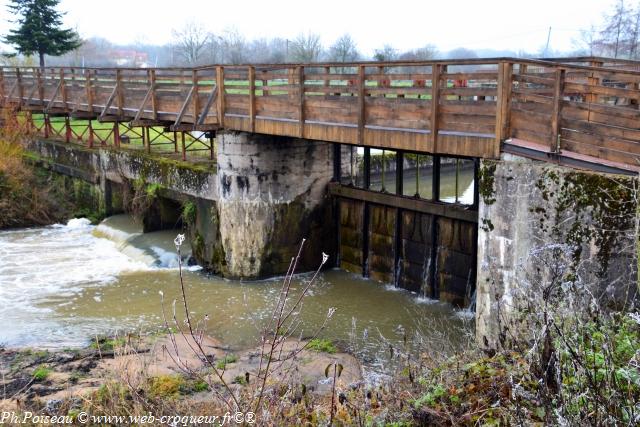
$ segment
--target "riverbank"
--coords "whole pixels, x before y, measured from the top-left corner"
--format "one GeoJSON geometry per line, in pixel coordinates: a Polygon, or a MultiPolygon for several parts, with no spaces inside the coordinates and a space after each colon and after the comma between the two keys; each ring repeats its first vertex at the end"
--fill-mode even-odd
{"type": "Polygon", "coordinates": [[[542,367],[541,355],[533,351],[502,351],[488,356],[471,347],[452,355],[444,355],[429,341],[416,353],[408,353],[399,348],[389,348],[399,363],[387,379],[377,384],[366,384],[361,375],[361,369],[355,357],[338,351],[329,343],[288,341],[274,361],[285,360],[303,346],[288,368],[269,374],[263,402],[256,402],[261,383],[258,374],[263,347],[232,353],[217,341],[206,337],[200,341],[208,360],[198,357],[190,337],[176,336],[175,344],[167,335],[153,338],[124,337],[114,340],[99,340],[99,346],[72,352],[0,351],[0,363],[3,367],[4,400],[0,402],[0,409],[22,414],[29,412],[77,418],[80,413],[95,416],[184,416],[197,417],[228,412],[229,390],[238,397],[240,412],[255,414],[257,425],[507,425],[635,425],[640,419],[640,380],[638,358],[640,354],[640,315],[617,314],[579,325],[572,335],[553,341],[555,351],[562,356],[553,363],[556,383],[542,367]],[[226,387],[213,373],[214,367],[221,371],[226,387]]]}

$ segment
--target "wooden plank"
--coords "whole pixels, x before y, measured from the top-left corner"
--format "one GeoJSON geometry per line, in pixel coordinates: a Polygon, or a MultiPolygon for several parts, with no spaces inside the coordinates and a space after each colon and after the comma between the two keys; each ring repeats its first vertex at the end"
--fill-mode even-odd
{"type": "Polygon", "coordinates": [[[637,153],[633,153],[621,152],[617,150],[608,149],[603,147],[596,146],[582,142],[579,142],[567,139],[563,139],[563,150],[591,156],[602,159],[615,162],[632,165],[636,167],[640,165],[640,158],[637,153]]]}
{"type": "Polygon", "coordinates": [[[469,81],[486,80],[497,81],[499,77],[499,71],[485,72],[478,71],[480,72],[463,72],[447,73],[443,73],[441,77],[445,80],[465,80],[469,81]]]}
{"type": "Polygon", "coordinates": [[[440,96],[451,96],[451,95],[468,97],[473,96],[497,96],[497,89],[495,88],[464,87],[458,88],[440,88],[440,96]]]}
{"type": "Polygon", "coordinates": [[[113,89],[111,94],[107,100],[99,117],[99,120],[103,119],[106,117],[107,113],[110,108],[112,103],[116,96],[118,91],[118,87],[116,85],[113,89]]]}
{"type": "Polygon", "coordinates": [[[186,98],[185,99],[183,104],[178,113],[175,121],[173,125],[177,127],[181,124],[184,115],[188,108],[194,93],[195,93],[195,85],[192,85],[192,86],[186,98]]]}
{"type": "Polygon", "coordinates": [[[210,93],[199,117],[197,123],[199,125],[203,125],[209,114],[211,107],[213,104],[217,96],[218,89],[216,86],[210,93]]]}
{"type": "Polygon", "coordinates": [[[546,85],[552,87],[555,81],[553,78],[543,77],[537,75],[527,74],[516,74],[513,76],[513,80],[518,82],[525,83],[532,83],[546,85]]]}
{"type": "Polygon", "coordinates": [[[479,115],[496,116],[498,105],[496,101],[444,101],[440,103],[440,113],[464,114],[479,115]]]}
{"type": "Polygon", "coordinates": [[[512,95],[515,100],[522,102],[535,102],[546,105],[551,106],[553,105],[553,98],[551,97],[539,95],[532,93],[525,93],[522,89],[518,88],[512,88],[512,95]]]}
{"type": "Polygon", "coordinates": [[[142,114],[147,103],[151,97],[153,92],[155,88],[153,84],[149,81],[149,86],[144,98],[134,118],[134,122],[140,120],[142,114]]]}
{"type": "Polygon", "coordinates": [[[600,86],[595,86],[587,84],[571,83],[566,83],[565,88],[566,92],[571,93],[577,93],[595,95],[617,97],[640,100],[640,91],[632,89],[610,87],[599,85],[600,86]]]}
{"type": "Polygon", "coordinates": [[[45,111],[50,110],[53,106],[55,102],[55,99],[58,95],[62,86],[62,81],[59,81],[57,85],[56,86],[55,91],[53,95],[47,105],[45,109],[45,111]]]}
{"type": "Polygon", "coordinates": [[[595,135],[599,135],[605,137],[610,137],[630,140],[635,141],[640,141],[640,130],[628,128],[613,126],[599,123],[567,119],[562,119],[560,125],[564,128],[576,130],[595,135]]]}

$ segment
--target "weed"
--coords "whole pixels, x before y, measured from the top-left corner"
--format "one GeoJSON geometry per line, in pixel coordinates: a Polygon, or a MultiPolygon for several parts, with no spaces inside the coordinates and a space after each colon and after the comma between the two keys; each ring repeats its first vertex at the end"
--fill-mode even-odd
{"type": "Polygon", "coordinates": [[[45,365],[41,365],[35,369],[33,373],[33,377],[34,381],[39,382],[45,381],[48,378],[49,374],[53,371],[45,365]]]}
{"type": "Polygon", "coordinates": [[[307,344],[307,348],[313,351],[325,353],[334,354],[337,352],[337,348],[335,346],[331,341],[326,339],[314,338],[307,344]]]}
{"type": "Polygon", "coordinates": [[[216,364],[216,369],[222,370],[226,369],[227,364],[231,364],[237,362],[237,356],[236,356],[232,354],[228,354],[230,355],[225,355],[222,359],[218,360],[216,364]]]}

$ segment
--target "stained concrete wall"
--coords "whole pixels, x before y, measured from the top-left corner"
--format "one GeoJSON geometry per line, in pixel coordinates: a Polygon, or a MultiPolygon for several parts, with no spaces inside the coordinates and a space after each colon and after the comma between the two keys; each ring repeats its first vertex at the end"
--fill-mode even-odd
{"type": "Polygon", "coordinates": [[[479,218],[476,335],[479,345],[489,348],[497,348],[510,345],[514,340],[527,339],[531,332],[531,318],[540,315],[543,307],[549,307],[555,316],[563,317],[563,312],[588,312],[596,302],[601,308],[618,308],[634,299],[637,291],[637,245],[638,241],[637,218],[638,178],[585,172],[504,154],[500,161],[483,161],[481,167],[479,218]]]}
{"type": "Polygon", "coordinates": [[[286,272],[291,259],[295,256],[303,237],[306,241],[299,267],[299,271],[317,268],[321,260],[323,251],[334,256],[336,252],[336,238],[330,200],[325,189],[333,176],[333,144],[324,142],[228,131],[218,135],[217,153],[218,165],[218,207],[219,226],[225,258],[225,275],[232,277],[263,277],[286,272]]]}

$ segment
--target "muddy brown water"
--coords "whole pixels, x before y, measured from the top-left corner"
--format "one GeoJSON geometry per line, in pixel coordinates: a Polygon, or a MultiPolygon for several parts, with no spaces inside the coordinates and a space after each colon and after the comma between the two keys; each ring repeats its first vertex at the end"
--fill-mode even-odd
{"type": "MultiPolygon", "coordinates": [[[[165,231],[143,234],[139,225],[125,214],[106,219],[98,226],[91,226],[85,219],[74,219],[63,225],[0,232],[0,345],[11,347],[31,347],[55,349],[85,346],[98,335],[140,331],[145,333],[163,330],[163,308],[171,324],[173,300],[177,300],[176,313],[182,322],[182,307],[174,239],[176,231],[165,231]]],[[[299,313],[300,322],[294,336],[309,337],[324,323],[329,309],[335,307],[335,313],[320,332],[320,336],[334,341],[342,348],[353,352],[373,372],[384,372],[388,362],[389,345],[399,348],[413,346],[423,338],[436,351],[454,348],[469,338],[474,314],[455,310],[451,306],[335,269],[320,273],[299,313]]],[[[193,267],[186,267],[184,278],[188,302],[194,319],[208,318],[205,331],[233,349],[249,348],[256,344],[277,300],[283,278],[260,281],[234,281],[207,275],[193,267]]],[[[312,276],[305,274],[295,277],[292,295],[294,299],[312,276]]]]}

